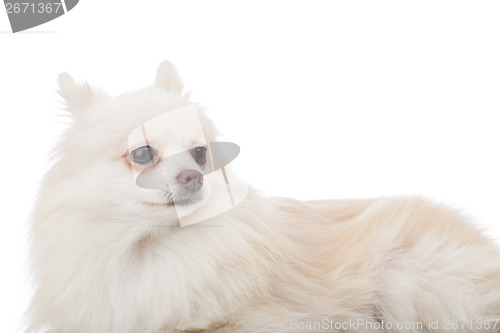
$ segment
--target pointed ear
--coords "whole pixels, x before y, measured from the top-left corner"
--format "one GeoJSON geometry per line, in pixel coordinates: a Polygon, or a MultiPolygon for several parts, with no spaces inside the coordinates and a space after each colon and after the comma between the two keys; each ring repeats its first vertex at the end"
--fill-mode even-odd
{"type": "Polygon", "coordinates": [[[166,60],[159,65],[156,75],[155,85],[164,89],[168,91],[173,91],[181,93],[183,89],[183,83],[177,71],[170,61],[166,60]]]}
{"type": "Polygon", "coordinates": [[[84,108],[92,105],[93,103],[102,93],[95,92],[86,82],[81,83],[77,84],[71,76],[67,73],[61,73],[58,78],[58,82],[60,90],[58,92],[64,99],[67,105],[67,109],[71,111],[84,108]]]}

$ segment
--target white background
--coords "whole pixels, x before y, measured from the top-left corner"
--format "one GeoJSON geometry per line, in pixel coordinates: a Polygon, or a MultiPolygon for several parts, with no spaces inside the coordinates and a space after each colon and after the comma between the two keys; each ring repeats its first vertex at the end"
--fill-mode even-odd
{"type": "Polygon", "coordinates": [[[55,91],[57,73],[67,71],[114,94],[150,85],[159,62],[167,57],[175,64],[195,99],[203,103],[226,137],[241,146],[242,152],[237,161],[239,173],[267,194],[289,196],[302,199],[366,197],[400,195],[421,195],[459,207],[489,229],[490,234],[500,240],[500,214],[497,209],[500,196],[499,120],[500,102],[500,5],[497,1],[466,2],[460,1],[246,1],[111,1],[83,0],[71,11],[62,17],[24,33],[11,34],[6,13],[0,13],[0,78],[2,206],[0,309],[0,332],[15,332],[28,295],[24,262],[27,222],[40,179],[47,167],[47,153],[63,128],[62,105],[55,91]]]}

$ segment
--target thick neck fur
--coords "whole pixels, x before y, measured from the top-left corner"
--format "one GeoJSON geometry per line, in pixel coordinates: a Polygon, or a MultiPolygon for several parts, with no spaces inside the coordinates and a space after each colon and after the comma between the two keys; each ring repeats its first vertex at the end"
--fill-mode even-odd
{"type": "Polygon", "coordinates": [[[31,231],[32,239],[32,262],[38,278],[32,313],[38,316],[32,318],[35,327],[44,322],[56,323],[61,320],[74,323],[74,332],[147,332],[164,329],[199,328],[224,320],[226,314],[234,305],[269,296],[270,281],[279,274],[276,263],[284,260],[282,247],[290,246],[284,242],[280,246],[270,223],[264,218],[276,215],[272,207],[259,204],[259,211],[253,211],[251,202],[259,198],[253,193],[234,210],[207,221],[181,228],[177,223],[164,223],[175,216],[150,216],[121,211],[112,203],[95,207],[85,205],[64,189],[70,182],[54,182],[44,188],[31,231]],[[57,305],[58,312],[45,311],[42,304],[48,298],[57,305]],[[140,327],[141,323],[147,323],[147,327],[140,327]],[[79,303],[69,307],[77,299],[79,303]],[[62,200],[53,200],[60,195],[62,200]],[[277,244],[272,249],[268,244],[277,244]]]}

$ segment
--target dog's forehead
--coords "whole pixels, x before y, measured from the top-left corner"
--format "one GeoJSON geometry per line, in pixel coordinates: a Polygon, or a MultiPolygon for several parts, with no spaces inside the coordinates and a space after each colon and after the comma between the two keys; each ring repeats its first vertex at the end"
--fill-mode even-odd
{"type": "Polygon", "coordinates": [[[195,105],[189,105],[174,110],[168,111],[144,122],[132,130],[128,138],[128,143],[129,147],[136,147],[140,145],[160,145],[166,149],[170,149],[169,153],[171,154],[182,150],[182,146],[193,141],[200,145],[206,145],[207,141],[204,134],[202,125],[199,117],[199,113],[195,105]]]}

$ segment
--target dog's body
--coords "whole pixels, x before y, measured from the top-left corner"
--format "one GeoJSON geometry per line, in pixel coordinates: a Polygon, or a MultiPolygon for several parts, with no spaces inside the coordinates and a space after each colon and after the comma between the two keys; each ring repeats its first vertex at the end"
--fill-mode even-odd
{"type": "MultiPolygon", "coordinates": [[[[57,153],[59,159],[45,178],[33,219],[31,256],[36,288],[29,314],[31,331],[44,329],[51,333],[105,333],[228,332],[291,332],[306,331],[373,332],[377,331],[408,332],[436,331],[443,332],[500,332],[500,253],[496,245],[479,231],[466,217],[451,209],[416,198],[388,198],[369,200],[300,202],[289,199],[265,198],[251,189],[246,199],[234,208],[213,218],[180,228],[171,199],[180,193],[177,187],[171,186],[163,191],[138,188],[130,171],[137,168],[127,146],[127,137],[134,128],[163,113],[190,104],[175,69],[166,61],[160,66],[154,87],[112,99],[85,86],[78,86],[66,75],[60,77],[61,95],[66,99],[74,120],[57,153]]],[[[174,150],[174,144],[187,150],[195,148],[189,135],[190,124],[167,123],[164,131],[169,138],[150,139],[165,151],[174,150]]],[[[214,140],[216,132],[202,111],[199,117],[208,140],[214,140]]],[[[215,190],[204,180],[199,197],[208,197],[215,190]]],[[[203,199],[185,205],[203,210],[203,199]]],[[[188,168],[202,172],[204,164],[188,168]]]]}

